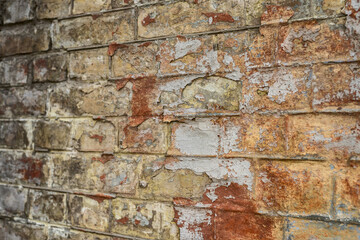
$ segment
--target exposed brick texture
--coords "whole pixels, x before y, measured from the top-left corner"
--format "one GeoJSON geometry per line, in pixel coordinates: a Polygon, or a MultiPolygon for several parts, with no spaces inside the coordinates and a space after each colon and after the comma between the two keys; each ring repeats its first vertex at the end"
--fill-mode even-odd
{"type": "Polygon", "coordinates": [[[360,0],[44,0],[2,0],[0,4],[0,240],[108,240],[143,239],[176,240],[269,240],[360,239],[360,0]]]}

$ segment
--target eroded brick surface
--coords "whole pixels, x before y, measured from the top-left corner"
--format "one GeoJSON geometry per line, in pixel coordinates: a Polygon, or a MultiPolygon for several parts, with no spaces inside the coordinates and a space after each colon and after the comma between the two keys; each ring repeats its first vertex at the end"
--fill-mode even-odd
{"type": "Polygon", "coordinates": [[[357,0],[83,0],[0,0],[0,239],[13,240],[114,240],[137,239],[181,240],[276,239],[358,239],[360,218],[359,183],[360,136],[359,115],[360,4],[357,0]]]}

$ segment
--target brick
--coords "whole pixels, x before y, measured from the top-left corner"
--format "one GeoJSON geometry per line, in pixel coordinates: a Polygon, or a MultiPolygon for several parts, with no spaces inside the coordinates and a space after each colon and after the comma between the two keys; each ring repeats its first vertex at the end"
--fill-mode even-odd
{"type": "Polygon", "coordinates": [[[240,27],[245,25],[245,20],[243,17],[245,12],[244,1],[230,1],[225,2],[216,0],[212,4],[207,1],[196,2],[190,1],[186,1],[176,2],[164,5],[157,5],[144,8],[141,8],[139,12],[138,27],[139,36],[143,38],[149,38],[163,36],[167,35],[184,34],[199,32],[219,30],[230,29],[240,27]]]}
{"type": "Polygon", "coordinates": [[[315,17],[324,17],[335,16],[341,14],[341,10],[345,7],[345,0],[325,0],[323,1],[311,0],[311,5],[312,15],[315,17]]]}
{"type": "Polygon", "coordinates": [[[170,148],[168,151],[169,155],[212,156],[217,155],[217,151],[219,147],[219,142],[220,126],[216,124],[215,120],[209,119],[197,119],[197,120],[185,123],[172,123],[171,142],[170,148]]]}
{"type": "MultiPolygon", "coordinates": [[[[83,120],[78,120],[74,125],[75,136],[74,139],[77,143],[76,148],[81,151],[112,151],[116,150],[117,146],[117,124],[119,124],[115,122],[105,121],[83,120]]],[[[121,118],[120,121],[124,121],[121,118]]]]}
{"type": "Polygon", "coordinates": [[[263,20],[261,17],[266,10],[270,11],[267,7],[269,6],[269,8],[273,7],[290,8],[293,13],[291,20],[305,19],[310,17],[311,13],[310,8],[312,0],[299,0],[295,1],[287,0],[245,0],[246,10],[246,25],[257,25],[264,22],[260,21],[263,20]]]}
{"type": "Polygon", "coordinates": [[[237,240],[254,239],[262,240],[281,239],[283,234],[282,223],[281,218],[269,216],[253,214],[245,213],[234,212],[220,211],[216,211],[216,216],[214,220],[215,230],[215,239],[232,239],[237,240]]]}
{"type": "Polygon", "coordinates": [[[61,121],[37,121],[34,132],[34,141],[35,147],[48,149],[61,150],[68,148],[70,145],[70,135],[71,125],[69,122],[61,121]]]}
{"type": "Polygon", "coordinates": [[[359,137],[359,121],[358,117],[351,115],[340,115],[336,116],[328,114],[322,115],[306,115],[290,116],[287,120],[288,155],[297,156],[309,156],[345,158],[359,153],[360,151],[358,148],[359,144],[358,135],[359,137]]]}
{"type": "Polygon", "coordinates": [[[45,186],[49,175],[49,169],[47,163],[46,158],[39,156],[33,156],[24,152],[18,152],[20,151],[12,152],[6,152],[4,151],[0,153],[0,182],[23,184],[36,185],[45,186]]]}
{"type": "Polygon", "coordinates": [[[285,232],[285,238],[288,239],[333,239],[342,239],[355,240],[359,238],[359,226],[353,225],[349,225],[341,223],[329,222],[313,221],[298,219],[287,219],[287,225],[288,227],[285,232]]]}
{"type": "Polygon", "coordinates": [[[112,73],[113,77],[133,78],[147,76],[153,76],[157,74],[157,65],[156,56],[158,49],[157,43],[152,42],[147,43],[126,45],[112,44],[109,46],[108,53],[110,55],[114,55],[112,59],[112,73]]]}
{"type": "Polygon", "coordinates": [[[0,190],[1,196],[3,196],[0,200],[0,214],[4,216],[17,216],[24,217],[26,214],[26,207],[28,190],[26,189],[19,189],[14,187],[2,185],[0,185],[0,190]]]}
{"type": "Polygon", "coordinates": [[[111,13],[105,13],[99,16],[88,16],[71,19],[62,20],[54,27],[54,48],[71,48],[105,44],[118,41],[119,42],[129,41],[134,39],[134,10],[126,10],[128,11],[123,11],[111,13]]]}
{"type": "Polygon", "coordinates": [[[177,229],[175,225],[172,221],[174,217],[174,212],[173,207],[169,204],[157,202],[147,202],[138,200],[118,199],[112,200],[112,212],[113,216],[112,227],[112,232],[136,237],[160,239],[176,239],[177,229]]]}
{"type": "Polygon", "coordinates": [[[175,39],[166,40],[159,43],[159,51],[157,59],[160,63],[159,75],[165,75],[185,74],[197,73],[214,72],[218,70],[221,65],[218,61],[218,52],[213,50],[213,46],[217,43],[215,37],[211,36],[204,37],[195,37],[191,38],[179,37],[175,39]]]}
{"type": "MultiPolygon", "coordinates": [[[[197,175],[205,174],[210,178],[211,182],[206,185],[206,188],[202,187],[197,194],[192,196],[193,197],[182,196],[174,198],[174,203],[179,206],[202,207],[206,207],[212,209],[220,209],[229,211],[256,212],[256,204],[254,198],[254,193],[253,189],[254,181],[254,172],[252,162],[246,159],[236,158],[228,159],[206,158],[189,158],[180,157],[173,159],[167,159],[165,168],[173,171],[186,170],[190,170],[197,175]]],[[[181,189],[183,193],[185,189],[181,189]]]]}
{"type": "Polygon", "coordinates": [[[50,108],[49,115],[54,116],[78,116],[82,115],[111,116],[117,116],[130,115],[131,111],[131,97],[132,91],[131,86],[128,85],[117,91],[116,85],[111,83],[101,84],[71,84],[67,82],[62,85],[57,85],[50,94],[50,108]]]}
{"type": "Polygon", "coordinates": [[[30,74],[29,75],[30,69],[29,62],[30,62],[28,58],[10,58],[12,59],[7,59],[0,62],[0,85],[20,86],[23,85],[27,84],[29,82],[30,74]]]}
{"type": "Polygon", "coordinates": [[[38,240],[47,240],[48,238],[47,236],[46,229],[44,225],[36,224],[28,224],[17,222],[2,220],[0,220],[0,239],[17,239],[38,240]]]}
{"type": "Polygon", "coordinates": [[[227,156],[242,156],[262,154],[275,155],[280,155],[284,153],[286,149],[285,129],[285,119],[281,117],[244,115],[243,117],[224,118],[220,121],[224,129],[221,139],[221,153],[227,156]]]}
{"type": "Polygon", "coordinates": [[[54,166],[52,181],[52,187],[67,189],[97,190],[98,192],[115,193],[126,195],[134,195],[139,181],[139,177],[141,170],[142,162],[146,160],[149,161],[159,158],[156,156],[134,155],[120,155],[106,154],[90,153],[88,154],[59,154],[51,155],[51,161],[54,166]]]}
{"type": "Polygon", "coordinates": [[[324,65],[320,64],[315,66],[313,72],[312,89],[313,97],[312,104],[314,109],[318,111],[358,111],[358,102],[360,98],[360,77],[359,64],[338,64],[324,65]]]}
{"type": "Polygon", "coordinates": [[[281,27],[280,30],[277,55],[277,62],[283,64],[316,62],[323,61],[340,61],[351,60],[354,58],[352,52],[353,44],[344,29],[344,20],[338,18],[337,20],[300,22],[281,27]],[[314,54],[315,51],[318,54],[314,54]]]}
{"type": "Polygon", "coordinates": [[[39,220],[45,222],[57,222],[59,223],[64,221],[66,205],[66,195],[62,193],[51,192],[43,191],[31,190],[29,195],[30,199],[30,210],[29,217],[30,219],[39,220]]]}
{"type": "Polygon", "coordinates": [[[346,220],[350,219],[358,222],[360,219],[360,213],[359,209],[360,203],[360,180],[359,167],[360,166],[356,165],[352,167],[345,168],[339,173],[336,179],[335,205],[335,209],[336,215],[338,219],[346,220]]]}
{"type": "Polygon", "coordinates": [[[122,121],[119,126],[120,130],[119,137],[120,146],[120,150],[124,152],[153,153],[164,153],[167,151],[168,145],[169,130],[167,124],[163,123],[160,118],[149,118],[139,124],[134,125],[130,122],[125,125],[122,121]]]}
{"type": "Polygon", "coordinates": [[[243,97],[240,103],[240,108],[242,112],[248,113],[252,113],[256,111],[276,111],[280,110],[285,111],[310,111],[310,101],[309,97],[310,91],[310,79],[311,69],[304,67],[294,67],[292,68],[260,69],[253,70],[244,82],[242,82],[242,89],[243,97]]]}
{"type": "Polygon", "coordinates": [[[97,12],[102,10],[106,10],[110,9],[112,0],[106,0],[94,1],[90,2],[85,0],[74,0],[72,13],[75,14],[87,13],[92,12],[97,12]]]}
{"type": "Polygon", "coordinates": [[[33,82],[58,82],[65,81],[67,78],[67,70],[68,64],[67,59],[67,55],[61,54],[52,54],[50,55],[44,55],[36,57],[33,62],[33,82]]]}
{"type": "Polygon", "coordinates": [[[28,135],[29,126],[30,125],[25,122],[6,122],[2,121],[1,123],[0,121],[0,133],[1,131],[0,140],[0,146],[5,148],[18,149],[25,149],[29,146],[29,142],[28,135]]]}
{"type": "Polygon", "coordinates": [[[161,116],[163,111],[162,107],[159,104],[159,82],[162,80],[153,76],[149,77],[136,78],[136,79],[129,78],[121,79],[116,81],[117,88],[120,92],[124,87],[126,88],[131,87],[132,91],[131,106],[131,117],[129,123],[133,126],[139,125],[139,124],[147,119],[152,117],[161,116]]]}
{"type": "Polygon", "coordinates": [[[214,228],[215,230],[214,221],[214,211],[207,209],[185,208],[179,207],[175,207],[175,217],[174,219],[179,229],[180,240],[193,239],[204,239],[211,240],[215,239],[214,236],[214,228]]]}
{"type": "Polygon", "coordinates": [[[84,227],[90,229],[101,231],[107,231],[109,223],[109,209],[110,201],[106,199],[94,197],[94,198],[84,196],[70,195],[69,200],[69,220],[73,226],[84,227]]]}
{"type": "Polygon", "coordinates": [[[71,0],[38,0],[37,3],[36,14],[37,18],[42,19],[48,19],[65,17],[69,15],[70,11],[71,4],[71,0]]]}
{"type": "Polygon", "coordinates": [[[315,165],[308,163],[297,163],[274,161],[265,161],[260,164],[258,172],[259,180],[258,178],[256,189],[260,212],[271,212],[286,213],[302,215],[317,215],[328,216],[330,212],[332,189],[330,178],[330,168],[325,165],[315,165]]]}
{"type": "Polygon", "coordinates": [[[15,27],[6,27],[2,28],[2,33],[0,37],[0,56],[6,56],[25,53],[44,51],[48,50],[50,46],[50,36],[49,25],[45,24],[37,25],[27,24],[19,25],[15,27]]]}
{"type": "Polygon", "coordinates": [[[89,233],[73,230],[66,228],[51,227],[49,230],[49,239],[54,240],[64,240],[68,239],[79,240],[122,240],[124,239],[118,238],[114,238],[91,233],[89,233]]]}
{"type": "Polygon", "coordinates": [[[44,115],[46,111],[46,96],[41,89],[34,88],[30,89],[18,88],[12,88],[10,89],[0,89],[0,116],[7,118],[22,116],[35,116],[44,115]]]}
{"type": "Polygon", "coordinates": [[[169,79],[159,88],[161,89],[160,102],[164,107],[167,115],[171,115],[174,113],[181,115],[187,115],[199,113],[236,111],[239,110],[239,103],[241,96],[241,83],[227,78],[219,77],[178,77],[176,78],[169,79]]]}
{"type": "Polygon", "coordinates": [[[5,24],[8,23],[13,23],[25,21],[33,19],[34,15],[34,0],[25,1],[19,0],[5,0],[4,2],[4,6],[3,21],[5,24]]]}
{"type": "Polygon", "coordinates": [[[105,48],[98,49],[78,51],[70,53],[69,68],[69,77],[73,79],[80,80],[96,80],[96,81],[109,78],[109,58],[105,48]]]}
{"type": "Polygon", "coordinates": [[[171,201],[173,198],[178,197],[196,199],[200,198],[205,190],[206,186],[212,182],[207,175],[203,173],[199,174],[187,169],[171,170],[162,169],[158,169],[160,164],[158,161],[146,163],[140,183],[146,183],[146,187],[139,188],[139,193],[141,198],[148,199],[156,199],[164,201],[169,200],[171,201]]]}
{"type": "Polygon", "coordinates": [[[274,65],[275,61],[279,32],[280,31],[277,27],[271,26],[264,26],[256,30],[249,31],[248,36],[248,49],[246,53],[246,66],[251,67],[263,67],[270,66],[274,65]]]}

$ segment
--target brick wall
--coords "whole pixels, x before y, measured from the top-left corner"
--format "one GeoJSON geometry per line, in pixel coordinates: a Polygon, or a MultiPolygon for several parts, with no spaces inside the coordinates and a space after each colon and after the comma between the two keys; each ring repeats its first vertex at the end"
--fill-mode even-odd
{"type": "Polygon", "coordinates": [[[360,239],[360,0],[171,0],[3,0],[1,4],[0,35],[0,239],[58,240],[63,239],[117,240],[124,239],[214,239],[231,240],[360,239]]]}

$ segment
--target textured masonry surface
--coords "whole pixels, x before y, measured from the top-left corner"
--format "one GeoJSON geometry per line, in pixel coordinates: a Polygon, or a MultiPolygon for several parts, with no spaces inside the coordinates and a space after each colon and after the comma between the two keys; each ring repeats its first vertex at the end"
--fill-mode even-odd
{"type": "Polygon", "coordinates": [[[64,0],[2,0],[0,7],[0,240],[122,240],[126,239],[237,240],[360,240],[360,0],[64,0]]]}

